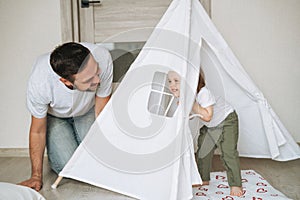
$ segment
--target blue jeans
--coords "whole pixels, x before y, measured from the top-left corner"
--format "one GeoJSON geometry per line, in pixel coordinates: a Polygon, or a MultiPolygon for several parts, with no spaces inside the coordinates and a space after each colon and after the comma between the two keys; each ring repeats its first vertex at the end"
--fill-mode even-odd
{"type": "Polygon", "coordinates": [[[47,114],[47,132],[46,141],[47,151],[49,163],[51,167],[57,174],[60,172],[71,157],[76,149],[82,141],[89,130],[91,126],[95,120],[95,117],[94,106],[89,112],[84,115],[76,117],[64,118],[60,118],[47,114]]]}

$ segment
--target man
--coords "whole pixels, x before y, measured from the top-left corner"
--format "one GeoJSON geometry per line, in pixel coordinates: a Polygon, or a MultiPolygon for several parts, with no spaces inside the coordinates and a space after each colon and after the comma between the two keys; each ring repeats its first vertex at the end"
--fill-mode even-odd
{"type": "Polygon", "coordinates": [[[81,44],[70,42],[57,47],[50,55],[49,53],[41,56],[37,59],[28,83],[27,96],[27,106],[32,116],[29,139],[31,166],[32,167],[31,178],[19,184],[27,186],[39,191],[42,187],[43,159],[44,150],[46,145],[50,167],[57,173],[61,171],[85,136],[91,126],[110,98],[112,87],[112,61],[109,52],[103,48],[93,44],[85,43],[81,44]]]}

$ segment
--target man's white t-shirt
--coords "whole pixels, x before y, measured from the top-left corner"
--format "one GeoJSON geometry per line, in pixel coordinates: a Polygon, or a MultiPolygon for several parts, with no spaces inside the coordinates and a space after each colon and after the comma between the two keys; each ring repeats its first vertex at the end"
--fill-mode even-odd
{"type": "Polygon", "coordinates": [[[208,127],[215,127],[221,123],[228,115],[234,111],[234,110],[231,105],[226,102],[222,97],[215,97],[210,91],[207,87],[203,87],[199,92],[197,95],[196,100],[199,105],[204,108],[211,106],[213,106],[213,115],[211,121],[207,122],[204,122],[202,119],[201,122],[208,127]]]}
{"type": "Polygon", "coordinates": [[[106,97],[111,94],[112,88],[113,69],[111,55],[105,48],[89,43],[80,43],[89,49],[95,59],[98,63],[101,70],[99,77],[100,79],[100,87],[95,91],[86,91],[72,90],[68,88],[59,80],[61,77],[54,72],[50,64],[50,53],[42,55],[36,60],[28,83],[27,94],[27,106],[30,112],[35,118],[44,118],[48,113],[54,116],[62,118],[72,117],[84,115],[86,113],[95,105],[95,95],[102,97],[106,97]]]}

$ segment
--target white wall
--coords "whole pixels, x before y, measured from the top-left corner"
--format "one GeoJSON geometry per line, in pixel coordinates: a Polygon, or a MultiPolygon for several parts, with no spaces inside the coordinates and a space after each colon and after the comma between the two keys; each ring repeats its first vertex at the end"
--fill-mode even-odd
{"type": "MultiPolygon", "coordinates": [[[[212,0],[212,19],[246,70],[268,99],[273,108],[287,128],[298,142],[300,141],[300,91],[299,87],[300,73],[300,11],[300,0],[212,0]]],[[[1,29],[0,36],[0,86],[1,98],[0,111],[0,148],[28,148],[28,135],[30,116],[26,108],[26,84],[34,61],[37,56],[52,49],[61,42],[60,13],[59,0],[34,0],[20,1],[0,0],[0,25],[1,29]]]]}
{"type": "Polygon", "coordinates": [[[34,61],[37,56],[41,54],[52,50],[57,44],[61,43],[60,4],[60,0],[30,0],[22,1],[0,0],[0,45],[0,90],[1,94],[0,113],[0,148],[28,148],[28,135],[30,120],[30,115],[26,108],[26,84],[34,61]]]}
{"type": "Polygon", "coordinates": [[[293,136],[296,141],[300,141],[300,81],[300,11],[300,0],[212,0],[212,18],[215,24],[245,69],[263,93],[283,123],[293,136]]]}

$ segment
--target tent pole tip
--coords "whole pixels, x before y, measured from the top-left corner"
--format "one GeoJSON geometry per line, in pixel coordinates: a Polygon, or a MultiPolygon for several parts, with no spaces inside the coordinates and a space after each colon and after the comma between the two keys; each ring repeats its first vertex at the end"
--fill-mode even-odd
{"type": "Polygon", "coordinates": [[[58,178],[56,180],[51,186],[52,189],[56,189],[58,185],[62,179],[63,177],[62,176],[58,176],[58,178]]]}

